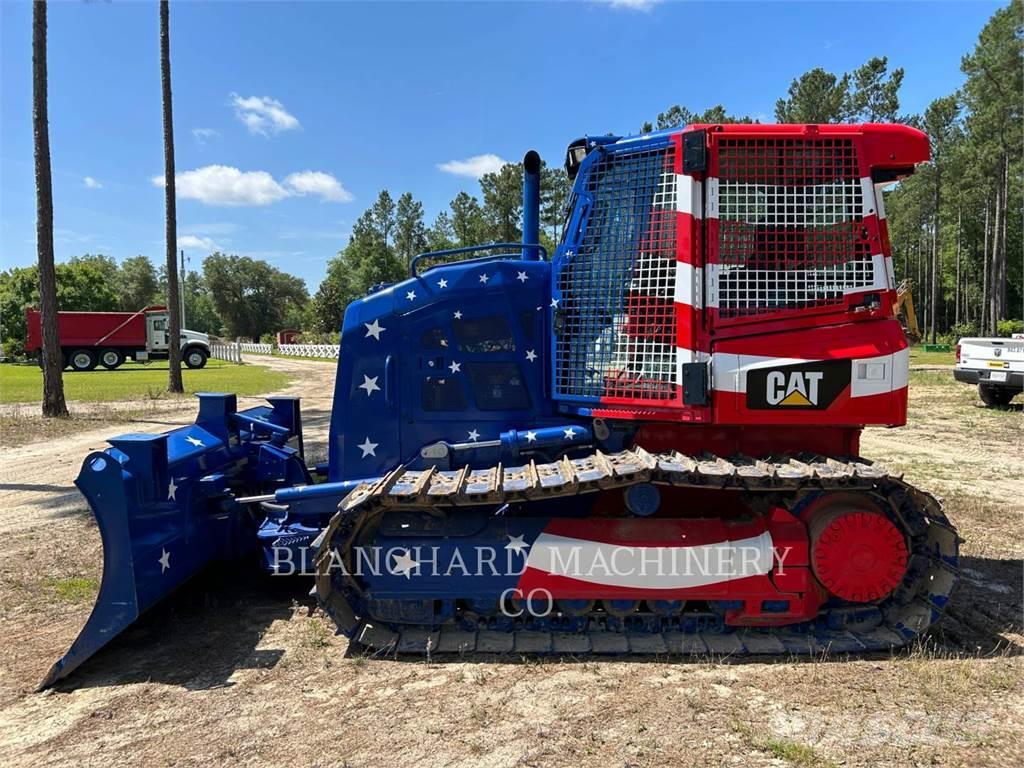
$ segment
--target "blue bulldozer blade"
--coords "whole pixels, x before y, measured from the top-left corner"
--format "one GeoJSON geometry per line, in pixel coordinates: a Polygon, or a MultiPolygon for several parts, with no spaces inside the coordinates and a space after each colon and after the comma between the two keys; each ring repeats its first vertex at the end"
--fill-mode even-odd
{"type": "Polygon", "coordinates": [[[75,482],[95,515],[103,546],[103,573],[97,600],[90,617],[66,654],[53,665],[39,687],[40,691],[61,680],[134,622],[138,617],[208,564],[239,557],[257,547],[256,529],[259,522],[235,498],[244,494],[273,492],[276,488],[312,482],[303,460],[301,417],[297,398],[268,398],[268,404],[238,412],[234,394],[200,393],[199,413],[194,424],[161,434],[127,434],[109,440],[111,448],[88,455],[75,482]]]}

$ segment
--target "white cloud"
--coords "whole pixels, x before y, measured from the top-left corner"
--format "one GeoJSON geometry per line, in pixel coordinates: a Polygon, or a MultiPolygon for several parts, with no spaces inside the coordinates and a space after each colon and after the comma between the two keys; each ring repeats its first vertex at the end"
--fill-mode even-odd
{"type": "Polygon", "coordinates": [[[83,179],[83,184],[86,188],[91,189],[100,189],[104,186],[94,178],[90,176],[85,176],[83,179]]]}
{"type": "MultiPolygon", "coordinates": [[[[317,171],[306,171],[288,175],[282,185],[267,171],[242,171],[235,167],[219,165],[211,165],[176,174],[176,193],[178,198],[198,200],[209,205],[234,206],[261,206],[271,204],[289,197],[312,195],[331,202],[348,202],[354,198],[333,175],[317,171]]],[[[151,180],[154,185],[161,187],[165,184],[164,176],[154,176],[151,180]]]]}
{"type": "Polygon", "coordinates": [[[659,4],[663,0],[600,0],[598,1],[608,5],[613,8],[646,12],[650,11],[655,5],[659,4]]]}
{"type": "Polygon", "coordinates": [[[220,137],[219,131],[211,128],[193,128],[191,132],[195,140],[201,145],[204,145],[211,139],[220,137]]]}
{"type": "Polygon", "coordinates": [[[289,130],[297,129],[301,127],[298,119],[287,111],[281,102],[273,98],[256,96],[242,97],[234,93],[231,96],[231,102],[235,109],[236,117],[248,128],[251,133],[267,136],[289,130]]]}
{"type": "Polygon", "coordinates": [[[438,169],[446,173],[478,179],[487,173],[498,172],[508,162],[494,154],[484,154],[471,157],[464,160],[454,160],[439,164],[438,169]]]}
{"type": "Polygon", "coordinates": [[[209,252],[220,250],[220,247],[208,237],[201,237],[193,235],[178,236],[177,243],[178,249],[184,249],[197,250],[209,252]]]}
{"type": "MultiPolygon", "coordinates": [[[[219,165],[210,165],[176,175],[176,193],[179,198],[199,200],[210,205],[245,206],[260,206],[276,202],[289,196],[289,192],[285,189],[266,171],[253,171],[243,172],[234,167],[219,165]]],[[[164,176],[154,176],[151,181],[157,186],[165,186],[164,176]]]]}
{"type": "Polygon", "coordinates": [[[349,202],[353,200],[353,195],[332,175],[317,171],[305,171],[297,173],[293,173],[287,176],[284,181],[285,186],[295,195],[303,196],[308,194],[319,196],[323,201],[342,202],[349,202]]]}

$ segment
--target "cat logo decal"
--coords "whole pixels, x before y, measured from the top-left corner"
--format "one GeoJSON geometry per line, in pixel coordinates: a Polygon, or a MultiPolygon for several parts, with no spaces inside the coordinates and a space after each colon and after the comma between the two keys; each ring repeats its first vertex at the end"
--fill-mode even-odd
{"type": "Polygon", "coordinates": [[[803,363],[775,367],[755,368],[747,373],[747,407],[753,409],[786,409],[825,410],[849,386],[851,379],[851,361],[847,360],[810,361],[803,363]]]}
{"type": "Polygon", "coordinates": [[[768,373],[766,381],[766,401],[772,406],[800,406],[804,407],[817,405],[819,397],[819,385],[825,373],[819,371],[794,371],[788,374],[783,371],[776,370],[768,373]]]}

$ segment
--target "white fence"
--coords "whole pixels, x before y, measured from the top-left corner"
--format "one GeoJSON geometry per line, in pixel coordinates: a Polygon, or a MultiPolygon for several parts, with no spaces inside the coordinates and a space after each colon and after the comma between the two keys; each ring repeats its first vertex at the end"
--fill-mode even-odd
{"type": "Polygon", "coordinates": [[[242,352],[261,354],[273,354],[273,345],[268,343],[239,343],[242,352]]]}
{"type": "Polygon", "coordinates": [[[322,344],[283,344],[278,346],[278,351],[281,355],[322,358],[338,358],[340,347],[339,345],[322,344]]]}
{"type": "Polygon", "coordinates": [[[237,343],[211,343],[211,356],[214,358],[238,364],[242,363],[242,345],[237,343]]]}
{"type": "Polygon", "coordinates": [[[340,346],[328,344],[287,344],[279,345],[256,343],[230,342],[226,343],[214,342],[211,346],[211,357],[240,364],[242,364],[242,353],[270,355],[276,353],[284,356],[337,359],[340,353],[340,346]]]}

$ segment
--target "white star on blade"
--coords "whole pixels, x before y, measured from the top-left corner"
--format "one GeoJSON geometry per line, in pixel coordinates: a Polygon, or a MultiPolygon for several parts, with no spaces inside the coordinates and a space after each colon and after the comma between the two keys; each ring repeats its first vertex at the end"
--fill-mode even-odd
{"type": "Polygon", "coordinates": [[[468,440],[474,442],[478,440],[480,435],[479,435],[478,431],[474,429],[468,432],[468,440]]]}
{"type": "Polygon", "coordinates": [[[454,374],[461,371],[461,364],[457,362],[453,361],[448,367],[453,375],[454,374]]]}
{"type": "Polygon", "coordinates": [[[441,289],[447,288],[448,284],[447,280],[442,278],[438,283],[438,287],[441,289]]]}
{"type": "Polygon", "coordinates": [[[559,300],[556,298],[552,298],[551,301],[550,306],[553,308],[557,308],[559,300]]]}
{"type": "Polygon", "coordinates": [[[564,430],[564,434],[565,438],[571,440],[575,438],[576,434],[571,427],[564,430]]]}
{"type": "Polygon", "coordinates": [[[364,323],[367,330],[365,337],[372,337],[376,340],[380,341],[380,333],[384,332],[387,329],[379,325],[379,321],[376,319],[371,323],[364,323]]]}
{"type": "Polygon", "coordinates": [[[454,314],[454,319],[461,319],[462,315],[461,311],[455,311],[454,314]]]}
{"type": "Polygon", "coordinates": [[[521,282],[524,283],[529,279],[527,273],[524,271],[518,271],[516,279],[521,282]]]}
{"type": "Polygon", "coordinates": [[[187,436],[185,440],[194,446],[201,447],[205,444],[200,440],[191,436],[187,436]]]}
{"type": "Polygon", "coordinates": [[[371,442],[367,436],[362,444],[356,446],[362,451],[362,458],[369,456],[375,456],[375,449],[380,444],[371,442]]]}
{"type": "Polygon", "coordinates": [[[486,284],[490,278],[489,277],[486,273],[484,273],[480,275],[479,280],[480,283],[486,284]]]}
{"type": "Polygon", "coordinates": [[[537,437],[536,433],[532,431],[528,431],[526,434],[527,443],[531,443],[536,441],[537,437]]]}
{"type": "Polygon", "coordinates": [[[357,388],[364,389],[369,397],[373,391],[380,391],[380,388],[377,383],[379,377],[370,377],[364,374],[364,382],[357,388]]]}
{"type": "Polygon", "coordinates": [[[416,298],[416,292],[411,290],[407,292],[406,297],[409,301],[414,301],[416,298]]]}
{"type": "Polygon", "coordinates": [[[171,477],[168,489],[168,500],[176,500],[176,492],[178,488],[174,481],[173,477],[171,477]]]}
{"type": "Polygon", "coordinates": [[[526,359],[531,362],[535,361],[537,358],[535,351],[531,349],[532,350],[527,350],[526,355],[526,359]]]}
{"type": "Polygon", "coordinates": [[[162,554],[158,561],[161,566],[161,574],[170,568],[170,553],[164,548],[162,548],[162,554]]]}
{"type": "Polygon", "coordinates": [[[394,565],[391,572],[395,575],[404,575],[408,580],[411,576],[411,571],[418,566],[418,562],[412,558],[408,550],[405,550],[402,555],[393,555],[394,561],[394,565]]]}
{"type": "Polygon", "coordinates": [[[507,535],[509,541],[505,548],[514,552],[517,554],[521,554],[531,546],[524,541],[524,536],[522,535],[515,536],[507,535]]]}

